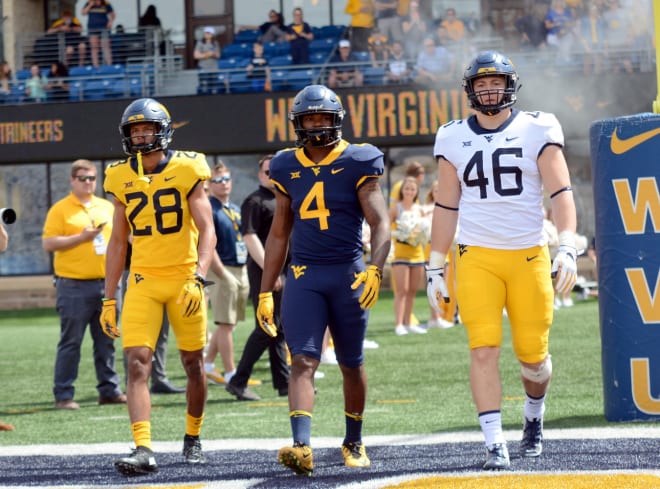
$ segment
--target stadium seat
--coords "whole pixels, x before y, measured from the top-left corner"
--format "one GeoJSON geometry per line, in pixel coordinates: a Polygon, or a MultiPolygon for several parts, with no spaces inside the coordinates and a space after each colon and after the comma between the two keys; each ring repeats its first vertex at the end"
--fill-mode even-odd
{"type": "Polygon", "coordinates": [[[234,43],[225,45],[221,49],[221,58],[232,58],[251,57],[253,52],[252,45],[248,43],[234,43]]]}
{"type": "Polygon", "coordinates": [[[305,69],[303,70],[290,70],[288,78],[288,88],[291,90],[300,90],[309,84],[314,83],[318,75],[317,70],[311,69],[305,69]]]}
{"type": "Polygon", "coordinates": [[[93,79],[85,82],[83,85],[83,98],[86,100],[100,100],[108,98],[112,98],[113,94],[111,88],[112,83],[111,80],[103,79],[93,79]]]}
{"type": "Polygon", "coordinates": [[[386,71],[384,67],[378,67],[368,66],[360,69],[364,77],[364,83],[367,85],[380,85],[384,84],[385,71],[386,71]]]}
{"type": "Polygon", "coordinates": [[[84,81],[80,80],[72,80],[69,84],[69,100],[74,101],[80,101],[82,98],[84,81]]]}
{"type": "Polygon", "coordinates": [[[342,36],[346,30],[346,26],[340,25],[326,25],[320,27],[320,38],[325,39],[332,39],[337,42],[342,36]]]}
{"type": "Polygon", "coordinates": [[[310,54],[310,63],[313,64],[324,64],[328,62],[329,62],[330,57],[328,52],[318,51],[320,52],[315,52],[310,54]]]}
{"type": "Polygon", "coordinates": [[[84,66],[74,66],[69,69],[69,77],[90,77],[94,75],[95,71],[94,67],[91,65],[84,66]]]}
{"type": "Polygon", "coordinates": [[[226,73],[218,72],[200,72],[198,76],[198,86],[197,93],[201,95],[221,94],[227,91],[226,87],[228,76],[226,73]]]}
{"type": "Polygon", "coordinates": [[[121,75],[125,73],[126,69],[123,64],[113,64],[111,65],[102,65],[95,69],[95,74],[100,75],[121,75]]]}
{"type": "Polygon", "coordinates": [[[271,91],[283,91],[287,89],[288,85],[288,70],[280,70],[276,69],[271,71],[271,91]]]}
{"type": "Polygon", "coordinates": [[[369,51],[353,51],[352,53],[356,60],[360,62],[368,62],[371,60],[369,51]]]}
{"type": "Polygon", "coordinates": [[[309,42],[309,48],[310,54],[321,52],[328,54],[336,47],[337,41],[331,38],[325,39],[315,39],[309,42]]]}
{"type": "Polygon", "coordinates": [[[232,93],[242,93],[249,92],[253,91],[251,82],[248,78],[246,73],[242,72],[236,73],[229,73],[229,91],[232,93]]]}
{"type": "Polygon", "coordinates": [[[233,40],[234,43],[254,43],[259,37],[261,33],[258,29],[245,29],[247,30],[242,30],[236,33],[233,40]]]}
{"type": "Polygon", "coordinates": [[[264,56],[269,58],[275,56],[282,56],[286,55],[290,53],[290,42],[269,42],[264,44],[264,56]]]}
{"type": "Polygon", "coordinates": [[[22,70],[17,70],[15,74],[15,77],[17,81],[23,81],[28,79],[31,77],[31,73],[30,69],[20,69],[22,70]]]}
{"type": "Polygon", "coordinates": [[[134,76],[131,77],[121,78],[111,81],[110,92],[111,97],[121,98],[138,97],[142,96],[142,83],[140,77],[134,76]]]}
{"type": "Polygon", "coordinates": [[[292,65],[293,63],[292,56],[289,54],[285,55],[279,56],[273,56],[273,57],[269,59],[269,64],[271,67],[288,66],[292,65]]]}

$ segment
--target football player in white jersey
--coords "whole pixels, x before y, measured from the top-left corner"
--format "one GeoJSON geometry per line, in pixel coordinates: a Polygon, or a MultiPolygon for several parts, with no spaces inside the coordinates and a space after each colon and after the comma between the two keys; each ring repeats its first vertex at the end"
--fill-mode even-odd
{"type": "Polygon", "coordinates": [[[576,213],[568,169],[562,150],[564,142],[562,130],[554,114],[539,112],[525,112],[513,108],[518,88],[518,75],[511,61],[498,52],[488,51],[477,54],[464,72],[463,86],[475,114],[463,120],[449,122],[437,130],[434,149],[439,171],[439,197],[433,215],[431,252],[427,274],[427,293],[432,307],[439,309],[439,302],[448,299],[444,275],[444,263],[458,223],[456,267],[457,302],[467,331],[470,351],[470,384],[487,450],[484,470],[501,470],[510,467],[508,449],[502,432],[501,409],[501,385],[498,366],[502,337],[502,311],[507,308],[514,351],[521,365],[521,377],[526,396],[523,412],[524,425],[520,451],[522,457],[536,457],[541,454],[544,401],[552,372],[551,358],[548,349],[549,330],[553,319],[553,286],[559,292],[572,289],[576,278],[576,213]],[[543,232],[543,192],[549,196],[561,244],[552,264],[543,232]]]}

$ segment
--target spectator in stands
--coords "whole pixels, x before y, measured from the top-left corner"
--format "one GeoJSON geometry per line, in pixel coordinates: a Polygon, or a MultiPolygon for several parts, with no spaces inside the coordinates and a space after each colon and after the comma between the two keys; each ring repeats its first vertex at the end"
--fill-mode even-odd
{"type": "Polygon", "coordinates": [[[397,12],[399,0],[373,0],[374,11],[374,15],[376,22],[376,26],[381,33],[387,37],[390,41],[397,40],[401,40],[403,37],[402,33],[401,20],[397,12]]]}
{"type": "Polygon", "coordinates": [[[246,68],[247,75],[251,82],[254,91],[270,91],[271,87],[271,74],[268,60],[264,55],[264,46],[260,41],[256,41],[253,45],[253,56],[246,68]]]}
{"type": "Polygon", "coordinates": [[[310,64],[309,47],[310,41],[314,39],[314,35],[310,26],[303,19],[303,9],[298,7],[293,10],[293,23],[288,26],[287,35],[287,39],[290,43],[290,50],[293,64],[310,64]]]}
{"type": "Polygon", "coordinates": [[[107,0],[89,0],[82,10],[83,15],[88,15],[87,29],[89,38],[91,62],[94,67],[99,67],[99,47],[103,52],[103,60],[105,64],[112,65],[112,54],[110,42],[110,34],[116,15],[112,6],[107,0]]]}
{"type": "Polygon", "coordinates": [[[588,14],[579,19],[579,27],[580,47],[584,50],[583,59],[583,72],[585,75],[594,74],[598,74],[602,73],[604,62],[605,38],[605,23],[602,19],[597,4],[590,4],[588,14]]]}
{"type": "Polygon", "coordinates": [[[438,83],[451,80],[455,68],[454,59],[450,52],[443,46],[436,45],[434,37],[429,35],[424,40],[423,45],[423,49],[418,55],[416,67],[416,76],[415,80],[417,83],[434,85],[438,83]]]}
{"type": "Polygon", "coordinates": [[[153,54],[157,43],[159,48],[158,50],[161,55],[165,55],[165,43],[163,39],[163,33],[161,21],[157,15],[156,7],[153,5],[149,5],[144,14],[139,20],[138,25],[138,31],[146,33],[147,49],[147,53],[153,54]]]}
{"type": "Polygon", "coordinates": [[[547,6],[541,3],[537,3],[532,8],[530,12],[516,20],[514,24],[520,36],[520,48],[526,51],[531,50],[544,49],[546,45],[547,29],[545,23],[545,18],[547,11],[547,6]]]}
{"type": "Polygon", "coordinates": [[[374,26],[374,10],[372,0],[348,0],[344,12],[351,16],[350,29],[350,41],[356,51],[368,51],[368,39],[374,26]]]}
{"type": "MultiPolygon", "coordinates": [[[[633,24],[630,20],[625,9],[621,7],[619,0],[608,0],[606,4],[606,9],[602,14],[606,27],[607,53],[613,72],[619,72],[622,66],[627,73],[633,73],[633,65],[629,51],[633,45],[630,25],[633,24]]],[[[635,21],[640,24],[643,22],[641,19],[635,21]]]]}
{"type": "Polygon", "coordinates": [[[414,0],[410,2],[408,16],[402,19],[402,31],[404,40],[404,44],[406,56],[410,59],[415,59],[418,55],[424,39],[430,32],[430,27],[420,12],[418,1],[414,0]]]}
{"type": "Polygon", "coordinates": [[[447,8],[445,18],[440,22],[440,26],[445,27],[447,30],[448,37],[450,41],[457,43],[462,41],[465,35],[465,25],[461,20],[457,18],[455,8],[447,8]]]}
{"type": "Polygon", "coordinates": [[[569,61],[569,53],[573,39],[574,20],[571,10],[566,7],[565,0],[552,0],[550,7],[546,13],[545,22],[547,30],[547,34],[546,41],[549,46],[559,51],[560,55],[558,59],[562,61],[569,61]]]}
{"type": "Polygon", "coordinates": [[[372,67],[385,67],[389,57],[389,50],[390,48],[387,37],[381,33],[378,28],[375,28],[368,40],[368,50],[370,57],[372,67]]]}
{"type": "Polygon", "coordinates": [[[386,83],[401,84],[410,82],[412,75],[413,68],[412,64],[407,57],[402,44],[401,41],[394,41],[391,46],[390,51],[390,55],[387,63],[385,77],[386,83]]]}
{"type": "Polygon", "coordinates": [[[85,62],[86,52],[86,43],[85,38],[81,35],[83,27],[81,22],[73,15],[72,11],[64,8],[59,19],[55,20],[47,31],[47,35],[60,35],[61,32],[64,37],[65,51],[64,60],[64,64],[69,65],[73,56],[77,53],[79,66],[83,66],[85,62]]]}
{"type": "Polygon", "coordinates": [[[205,70],[216,70],[218,66],[218,60],[220,57],[220,47],[215,37],[215,28],[208,26],[203,29],[203,38],[197,42],[194,51],[194,59],[197,60],[198,68],[205,70]]]}
{"type": "Polygon", "coordinates": [[[67,66],[59,61],[57,61],[51,64],[50,70],[47,76],[47,84],[45,88],[49,94],[49,99],[55,101],[62,101],[69,100],[69,86],[67,80],[69,73],[67,66]]]}
{"type": "Polygon", "coordinates": [[[47,96],[46,90],[47,82],[46,78],[41,75],[39,65],[35,63],[30,68],[31,77],[26,81],[25,86],[26,101],[35,102],[43,102],[46,100],[47,96]]]}
{"type": "Polygon", "coordinates": [[[13,81],[13,76],[11,68],[9,64],[5,59],[0,62],[0,94],[4,96],[10,94],[11,90],[11,84],[13,81]]]}
{"type": "Polygon", "coordinates": [[[351,46],[350,41],[346,39],[339,40],[338,51],[331,60],[331,67],[329,71],[328,86],[332,88],[339,87],[354,87],[363,85],[363,75],[358,66],[359,61],[351,51],[351,46]]]}
{"type": "Polygon", "coordinates": [[[275,10],[270,10],[268,15],[270,20],[258,27],[261,33],[259,39],[262,43],[275,42],[287,42],[287,32],[288,30],[285,24],[283,15],[275,10]]]}

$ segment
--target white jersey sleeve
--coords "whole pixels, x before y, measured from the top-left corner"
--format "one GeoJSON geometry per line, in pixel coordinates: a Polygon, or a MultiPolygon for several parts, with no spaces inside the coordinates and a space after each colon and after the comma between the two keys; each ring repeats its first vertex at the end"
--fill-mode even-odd
{"type": "Polygon", "coordinates": [[[459,204],[459,231],[457,243],[500,249],[520,249],[545,244],[546,240],[543,231],[543,190],[537,159],[547,145],[557,145],[563,147],[564,139],[561,127],[554,114],[539,112],[525,112],[514,110],[512,116],[497,130],[487,130],[480,127],[473,116],[463,120],[450,122],[439,128],[436,135],[434,150],[435,158],[442,157],[456,168],[458,178],[461,183],[461,196],[459,204]]]}

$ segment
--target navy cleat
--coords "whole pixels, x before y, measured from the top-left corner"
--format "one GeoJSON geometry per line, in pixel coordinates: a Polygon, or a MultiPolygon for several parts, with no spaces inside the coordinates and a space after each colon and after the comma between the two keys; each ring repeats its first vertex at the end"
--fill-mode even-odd
{"type": "Polygon", "coordinates": [[[115,462],[115,468],[122,474],[128,476],[135,476],[158,472],[158,467],[155,460],[153,451],[147,447],[141,446],[137,446],[131,453],[129,456],[121,458],[115,462]]]}
{"type": "Polygon", "coordinates": [[[504,470],[510,468],[510,463],[509,456],[506,444],[502,443],[497,443],[488,448],[487,449],[487,458],[483,466],[483,470],[504,470]]]}
{"type": "Polygon", "coordinates": [[[543,424],[542,419],[536,418],[530,421],[526,417],[525,420],[522,439],[520,445],[520,453],[522,457],[537,457],[541,455],[542,451],[542,443],[543,437],[542,430],[543,424]]]}
{"type": "Polygon", "coordinates": [[[206,458],[202,452],[202,448],[200,440],[198,436],[192,436],[186,434],[184,437],[184,442],[183,453],[185,460],[186,464],[202,464],[206,463],[206,458]]]}

